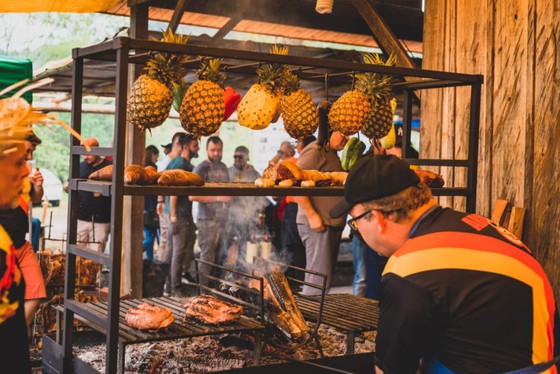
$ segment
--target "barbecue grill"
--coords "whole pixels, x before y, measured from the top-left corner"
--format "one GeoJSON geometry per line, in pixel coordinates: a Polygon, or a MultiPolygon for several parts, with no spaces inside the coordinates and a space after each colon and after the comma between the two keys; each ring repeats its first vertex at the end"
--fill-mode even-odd
{"type": "MultiPolygon", "coordinates": [[[[239,298],[216,289],[200,285],[197,286],[199,295],[202,291],[229,300],[246,308],[249,314],[256,315],[256,319],[244,314],[231,323],[216,325],[210,325],[191,319],[185,319],[184,301],[171,297],[167,297],[121,300],[119,310],[118,336],[119,340],[119,372],[124,373],[125,355],[127,345],[166,340],[173,340],[201,336],[240,333],[250,334],[255,338],[253,363],[258,366],[263,345],[262,340],[265,330],[263,322],[264,305],[262,291],[262,278],[215,264],[204,262],[214,268],[218,269],[225,275],[230,275],[235,281],[219,280],[223,284],[241,289],[254,296],[255,303],[251,303],[239,298]],[[125,320],[125,316],[128,310],[138,306],[146,301],[155,305],[166,308],[172,311],[174,318],[174,322],[166,328],[153,333],[129,327],[125,320]],[[250,278],[261,284],[260,290],[243,286],[250,278]]],[[[103,327],[91,321],[107,319],[109,311],[108,302],[96,302],[81,305],[92,318],[86,319],[76,314],[75,318],[103,333],[107,333],[103,327]]],[[[51,372],[48,364],[56,362],[56,354],[48,353],[44,351],[45,373],[51,372]]],[[[49,347],[48,351],[56,348],[50,337],[46,336],[44,340],[44,345],[49,347]]],[[[57,321],[56,343],[61,344],[60,317],[57,321]]],[[[59,316],[64,312],[64,307],[60,305],[55,306],[59,316]]],[[[216,276],[204,275],[210,278],[220,280],[216,276]]],[[[202,275],[197,269],[197,276],[202,275]]]]}

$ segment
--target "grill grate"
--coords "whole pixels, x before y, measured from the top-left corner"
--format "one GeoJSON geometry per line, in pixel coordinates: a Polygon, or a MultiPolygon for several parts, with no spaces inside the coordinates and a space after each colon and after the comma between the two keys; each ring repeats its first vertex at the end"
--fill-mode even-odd
{"type": "MultiPolygon", "coordinates": [[[[379,306],[377,301],[349,294],[330,294],[325,295],[321,323],[329,325],[347,334],[347,354],[354,354],[354,349],[355,337],[364,332],[377,330],[379,319],[379,306]]],[[[320,305],[320,296],[307,296],[299,294],[296,297],[298,304],[303,314],[306,319],[314,320],[317,316],[320,305]]]]}

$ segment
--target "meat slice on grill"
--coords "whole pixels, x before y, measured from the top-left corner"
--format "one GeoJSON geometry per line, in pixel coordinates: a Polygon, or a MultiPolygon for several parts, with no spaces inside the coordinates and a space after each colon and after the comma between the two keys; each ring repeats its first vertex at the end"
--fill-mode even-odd
{"type": "Polygon", "coordinates": [[[128,310],[127,314],[125,315],[125,319],[128,325],[134,328],[144,330],[148,330],[151,332],[155,332],[160,329],[168,327],[174,320],[172,313],[169,309],[157,306],[148,303],[144,303],[136,307],[134,307],[128,310]]]}
{"type": "Polygon", "coordinates": [[[186,310],[185,318],[194,318],[206,324],[218,324],[231,322],[238,318],[244,311],[243,307],[238,305],[233,304],[209,295],[200,295],[189,300],[184,306],[186,310]]]}

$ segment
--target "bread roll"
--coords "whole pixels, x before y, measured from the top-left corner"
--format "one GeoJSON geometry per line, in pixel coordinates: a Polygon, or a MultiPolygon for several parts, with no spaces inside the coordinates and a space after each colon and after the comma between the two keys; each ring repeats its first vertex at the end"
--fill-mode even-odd
{"type": "Polygon", "coordinates": [[[264,188],[269,188],[274,187],[275,183],[273,179],[267,178],[258,178],[255,180],[255,184],[257,187],[264,188]]]}
{"type": "Polygon", "coordinates": [[[326,174],[330,176],[331,180],[331,185],[336,186],[342,186],[345,184],[348,174],[347,172],[328,172],[324,174],[326,174]]]}
{"type": "Polygon", "coordinates": [[[301,182],[301,187],[315,187],[316,185],[314,181],[312,180],[305,180],[301,182]]]}
{"type": "Polygon", "coordinates": [[[426,170],[415,170],[415,172],[423,183],[425,183],[428,187],[435,188],[442,188],[445,183],[445,182],[442,176],[433,172],[426,170]]]}
{"type": "Polygon", "coordinates": [[[124,180],[125,184],[133,184],[142,185],[147,184],[148,178],[147,173],[143,166],[133,164],[126,167],[124,171],[124,180]]]}
{"type": "Polygon", "coordinates": [[[172,169],[163,171],[157,181],[158,184],[164,186],[204,186],[204,180],[197,174],[180,169],[172,169]]]}
{"type": "Polygon", "coordinates": [[[113,170],[113,165],[108,165],[92,173],[88,178],[93,180],[104,181],[110,181],[112,180],[113,170]]]}
{"type": "Polygon", "coordinates": [[[143,169],[145,169],[147,177],[147,184],[151,184],[156,183],[158,178],[159,178],[160,174],[155,167],[151,166],[147,166],[143,169]]]}
{"type": "Polygon", "coordinates": [[[289,187],[293,186],[294,182],[290,179],[286,179],[279,182],[278,185],[281,187],[289,187]]]}

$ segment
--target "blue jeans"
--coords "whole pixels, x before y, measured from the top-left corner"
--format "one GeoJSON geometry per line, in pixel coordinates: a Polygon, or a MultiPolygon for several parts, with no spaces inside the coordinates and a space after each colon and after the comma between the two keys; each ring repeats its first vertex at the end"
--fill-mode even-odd
{"type": "Polygon", "coordinates": [[[33,249],[36,253],[39,249],[39,242],[41,230],[41,222],[39,218],[32,218],[32,228],[31,241],[33,249]]]}
{"type": "Polygon", "coordinates": [[[153,254],[154,250],[154,244],[157,238],[159,244],[158,229],[156,228],[148,228],[144,227],[144,231],[143,250],[146,259],[152,262],[154,258],[153,254]]]}
{"type": "Polygon", "coordinates": [[[352,294],[359,296],[366,296],[367,287],[366,284],[366,267],[364,259],[365,255],[365,252],[369,250],[369,248],[356,234],[352,238],[352,255],[353,260],[354,276],[352,286],[352,294]]]}

